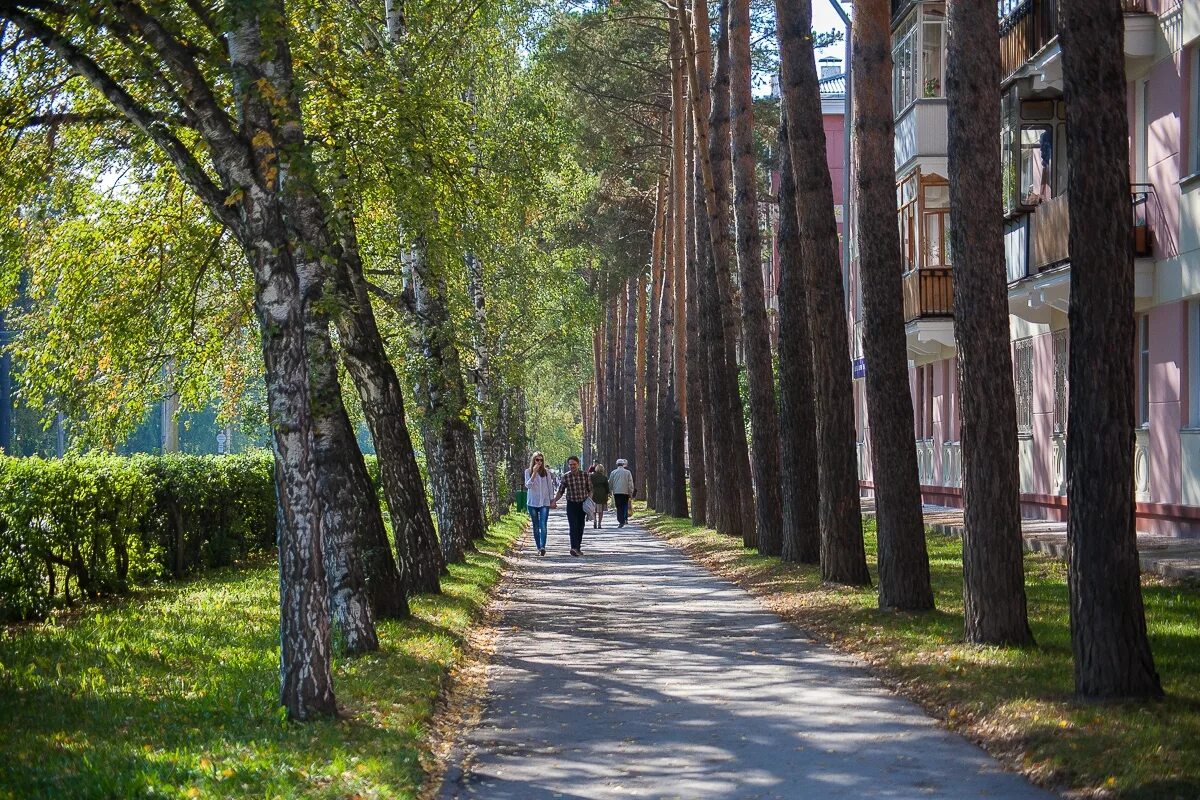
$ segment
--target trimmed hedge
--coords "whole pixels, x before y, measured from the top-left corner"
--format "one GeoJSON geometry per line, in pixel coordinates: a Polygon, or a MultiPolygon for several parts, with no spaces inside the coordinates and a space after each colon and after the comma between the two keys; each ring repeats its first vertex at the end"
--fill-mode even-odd
{"type": "Polygon", "coordinates": [[[99,454],[61,459],[0,458],[0,618],[25,619],[43,616],[56,605],[81,597],[93,599],[167,576],[181,577],[197,569],[229,565],[244,555],[274,548],[276,505],[272,458],[268,451],[241,455],[211,456],[181,455],[119,457],[99,454]]]}

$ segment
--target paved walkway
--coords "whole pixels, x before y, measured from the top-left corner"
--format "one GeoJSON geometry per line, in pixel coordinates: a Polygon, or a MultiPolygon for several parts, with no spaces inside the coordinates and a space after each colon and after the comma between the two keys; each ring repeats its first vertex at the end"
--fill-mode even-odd
{"type": "MultiPolygon", "coordinates": [[[[1200,539],[1167,536],[1138,532],[1137,545],[1141,570],[1173,580],[1200,583],[1200,539]]],[[[1025,550],[1044,553],[1064,560],[1068,559],[1067,538],[1067,522],[1034,519],[1024,519],[1021,524],[1025,550]]],[[[961,538],[964,529],[962,509],[939,506],[924,505],[924,520],[927,527],[940,533],[961,538]]],[[[863,516],[874,516],[874,498],[862,498],[863,516]]]]}
{"type": "Polygon", "coordinates": [[[1013,800],[1052,797],[999,766],[977,747],[938,726],[916,706],[887,692],[855,662],[813,642],[764,609],[742,589],[718,579],[638,526],[585,533],[583,558],[569,557],[565,519],[560,511],[552,514],[547,557],[538,558],[527,535],[502,595],[500,628],[482,721],[458,748],[439,797],[502,800],[657,798],[717,799],[740,798],[1007,798],[1013,800]]]}

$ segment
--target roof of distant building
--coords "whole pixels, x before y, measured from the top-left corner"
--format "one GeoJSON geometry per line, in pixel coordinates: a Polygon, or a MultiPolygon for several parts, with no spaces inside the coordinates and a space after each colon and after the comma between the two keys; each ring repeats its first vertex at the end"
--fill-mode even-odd
{"type": "Polygon", "coordinates": [[[819,88],[822,99],[834,100],[835,99],[845,99],[846,83],[844,73],[838,73],[819,80],[819,88]]]}

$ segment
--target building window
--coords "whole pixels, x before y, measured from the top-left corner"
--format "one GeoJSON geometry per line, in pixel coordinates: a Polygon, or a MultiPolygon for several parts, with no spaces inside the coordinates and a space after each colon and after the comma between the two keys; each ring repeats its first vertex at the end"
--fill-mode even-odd
{"type": "Polygon", "coordinates": [[[1053,127],[1046,125],[1023,125],[1021,129],[1020,158],[1020,193],[1022,205],[1034,206],[1053,197],[1052,179],[1053,175],[1054,149],[1053,127]]]}
{"type": "Polygon", "coordinates": [[[917,222],[919,213],[918,190],[919,170],[915,170],[898,183],[897,192],[898,221],[904,273],[918,268],[917,241],[917,222]]]}
{"type": "Polygon", "coordinates": [[[1067,328],[1053,332],[1054,374],[1054,431],[1056,435],[1061,435],[1066,432],[1067,422],[1067,392],[1069,353],[1069,340],[1067,328]]]}
{"type": "Polygon", "coordinates": [[[1188,148],[1189,162],[1189,171],[1193,174],[1200,173],[1200,46],[1193,48],[1191,54],[1190,75],[1189,144],[1188,148]]]}
{"type": "Polygon", "coordinates": [[[1149,316],[1144,314],[1137,317],[1137,350],[1138,354],[1137,369],[1138,411],[1138,423],[1143,427],[1147,427],[1149,423],[1149,373],[1150,369],[1149,338],[1149,316]]]}
{"type": "Polygon", "coordinates": [[[927,98],[940,98],[944,96],[945,61],[943,44],[945,23],[943,10],[935,9],[928,9],[924,12],[927,16],[923,22],[922,60],[922,97],[927,98]]]}
{"type": "Polygon", "coordinates": [[[914,393],[914,433],[917,440],[924,440],[924,408],[923,410],[925,392],[924,391],[924,367],[916,367],[914,376],[915,380],[914,393]]]}
{"type": "Polygon", "coordinates": [[[1190,300],[1188,304],[1187,339],[1188,359],[1188,417],[1189,427],[1200,428],[1200,300],[1190,300]]]}
{"type": "Polygon", "coordinates": [[[1032,436],[1033,412],[1033,342],[1031,337],[1014,342],[1014,377],[1016,400],[1017,431],[1019,436],[1032,436]]]}
{"type": "Polygon", "coordinates": [[[957,364],[955,359],[948,359],[945,363],[944,397],[943,442],[957,441],[958,420],[957,415],[959,410],[957,397],[958,383],[957,364]]]}
{"type": "Polygon", "coordinates": [[[925,367],[927,373],[925,381],[925,386],[926,396],[924,405],[925,417],[924,429],[925,433],[924,438],[931,441],[934,437],[934,417],[933,413],[934,401],[934,368],[932,364],[925,367]]]}
{"type": "Polygon", "coordinates": [[[919,30],[915,23],[915,14],[896,31],[893,50],[893,92],[894,114],[897,118],[917,98],[917,65],[915,52],[919,30]]]}

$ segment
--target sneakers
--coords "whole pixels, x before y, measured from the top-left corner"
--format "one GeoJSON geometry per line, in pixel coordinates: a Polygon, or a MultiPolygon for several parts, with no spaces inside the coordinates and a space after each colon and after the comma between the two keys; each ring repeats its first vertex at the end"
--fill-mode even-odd
{"type": "Polygon", "coordinates": [[[570,555],[576,557],[578,557],[582,555],[581,551],[577,549],[572,548],[570,551],[570,555]]]}
{"type": "Polygon", "coordinates": [[[546,552],[545,548],[539,548],[538,552],[540,556],[545,556],[546,552]]]}

